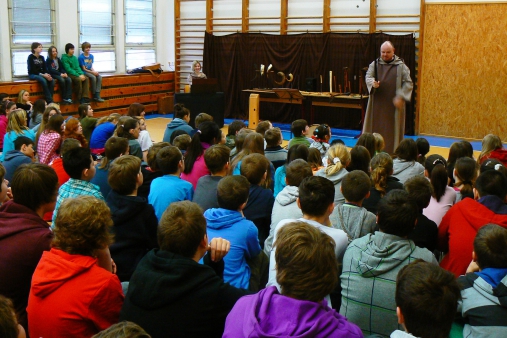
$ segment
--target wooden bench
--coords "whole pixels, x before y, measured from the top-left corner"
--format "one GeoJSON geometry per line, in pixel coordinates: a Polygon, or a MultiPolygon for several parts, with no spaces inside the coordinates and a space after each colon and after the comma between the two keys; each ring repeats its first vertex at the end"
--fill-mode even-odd
{"type": "MultiPolygon", "coordinates": [[[[167,96],[174,97],[175,84],[174,79],[174,72],[163,72],[158,78],[148,73],[116,75],[117,74],[103,74],[101,96],[106,101],[101,103],[92,101],[90,103],[94,112],[94,117],[100,117],[114,113],[126,114],[129,106],[133,103],[140,103],[145,105],[145,113],[158,112],[158,100],[167,96]]],[[[33,104],[38,99],[44,99],[44,97],[41,85],[37,81],[29,80],[22,80],[11,82],[0,82],[0,93],[7,93],[9,96],[9,100],[17,101],[17,97],[20,90],[24,89],[30,91],[30,99],[33,104]]],[[[60,105],[62,114],[67,115],[76,115],[79,103],[75,103],[71,105],[60,105]]],[[[59,89],[58,81],[55,81],[55,88],[53,99],[56,102],[61,102],[62,98],[59,89]]],[[[159,112],[165,114],[173,111],[169,111],[159,112]]],[[[74,94],[73,101],[77,101],[74,94]]]]}

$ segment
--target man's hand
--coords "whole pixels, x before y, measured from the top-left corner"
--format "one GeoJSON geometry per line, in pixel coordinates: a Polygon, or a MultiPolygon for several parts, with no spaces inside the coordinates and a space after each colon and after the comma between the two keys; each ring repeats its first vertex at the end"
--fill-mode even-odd
{"type": "Polygon", "coordinates": [[[213,238],[208,246],[208,251],[210,252],[211,256],[211,260],[214,262],[218,262],[226,256],[230,249],[230,242],[227,240],[220,238],[213,238]]]}
{"type": "Polygon", "coordinates": [[[85,75],[81,74],[80,76],[79,74],[79,78],[81,81],[85,81],[86,79],[85,75]]]}
{"type": "Polygon", "coordinates": [[[380,85],[380,81],[374,81],[373,84],[373,88],[378,88],[380,85]]]}
{"type": "Polygon", "coordinates": [[[393,103],[396,108],[402,110],[405,104],[405,101],[401,96],[397,96],[393,99],[393,103]]]}

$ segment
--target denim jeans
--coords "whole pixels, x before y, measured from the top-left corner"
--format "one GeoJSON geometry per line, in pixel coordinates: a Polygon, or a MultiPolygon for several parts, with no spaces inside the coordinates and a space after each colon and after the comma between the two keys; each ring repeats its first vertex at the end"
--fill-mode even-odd
{"type": "Polygon", "coordinates": [[[46,101],[48,104],[52,102],[53,102],[54,84],[54,79],[50,81],[46,80],[43,76],[39,75],[37,75],[29,74],[29,79],[32,80],[36,80],[42,85],[46,101]]]}
{"type": "Polygon", "coordinates": [[[84,75],[88,77],[90,81],[91,89],[93,97],[94,96],[101,91],[101,86],[102,78],[100,74],[97,76],[87,72],[84,72],[84,75]]]}
{"type": "Polygon", "coordinates": [[[54,75],[53,78],[59,81],[61,91],[62,99],[71,99],[72,95],[72,82],[70,77],[69,76],[65,77],[65,78],[59,75],[54,75]]]}

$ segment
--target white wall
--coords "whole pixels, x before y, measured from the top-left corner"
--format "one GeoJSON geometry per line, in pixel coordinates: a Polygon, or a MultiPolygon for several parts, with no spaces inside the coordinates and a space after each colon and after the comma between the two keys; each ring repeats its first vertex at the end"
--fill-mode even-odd
{"type": "MultiPolygon", "coordinates": [[[[154,0],[156,5],[155,11],[156,15],[155,23],[156,27],[156,54],[157,62],[161,63],[164,70],[169,70],[168,62],[174,62],[175,58],[174,45],[174,0],[154,0]]],[[[54,0],[55,4],[55,21],[56,29],[55,44],[60,53],[64,52],[64,48],[65,44],[70,42],[77,46],[79,45],[78,14],[78,0],[54,0]]],[[[0,81],[12,81],[11,68],[11,62],[8,5],[8,0],[0,0],[0,81]]],[[[114,0],[115,18],[114,16],[115,27],[116,73],[125,73],[125,51],[124,0],[114,0]]]]}

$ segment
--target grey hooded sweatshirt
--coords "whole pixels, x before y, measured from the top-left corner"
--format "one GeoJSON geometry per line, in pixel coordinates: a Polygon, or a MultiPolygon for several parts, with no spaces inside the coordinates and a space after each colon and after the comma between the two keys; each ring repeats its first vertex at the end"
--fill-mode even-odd
{"type": "Polygon", "coordinates": [[[281,220],[288,219],[296,219],[304,217],[301,210],[297,205],[296,201],[299,195],[298,187],[294,186],[285,186],[283,190],[276,196],[272,211],[271,220],[270,230],[269,235],[264,244],[264,250],[268,257],[270,256],[270,252],[272,248],[274,236],[274,231],[277,225],[281,220]]]}
{"type": "Polygon", "coordinates": [[[372,234],[376,229],[376,216],[362,207],[346,203],[336,205],[330,217],[332,227],[343,230],[347,235],[349,244],[353,240],[364,236],[368,234],[372,234]]]}
{"type": "Polygon", "coordinates": [[[403,184],[410,178],[419,175],[424,175],[424,170],[425,170],[424,166],[419,163],[415,161],[408,161],[402,160],[396,157],[393,161],[393,172],[392,176],[395,177],[403,184]]]}
{"type": "Polygon", "coordinates": [[[396,329],[404,330],[398,324],[395,299],[396,278],[400,269],[418,259],[438,264],[434,256],[429,250],[417,247],[413,241],[394,235],[377,231],[373,234],[370,234],[352,241],[347,248],[343,260],[343,268],[341,276],[342,298],[340,313],[361,328],[365,335],[377,334],[388,336],[396,329]]]}

